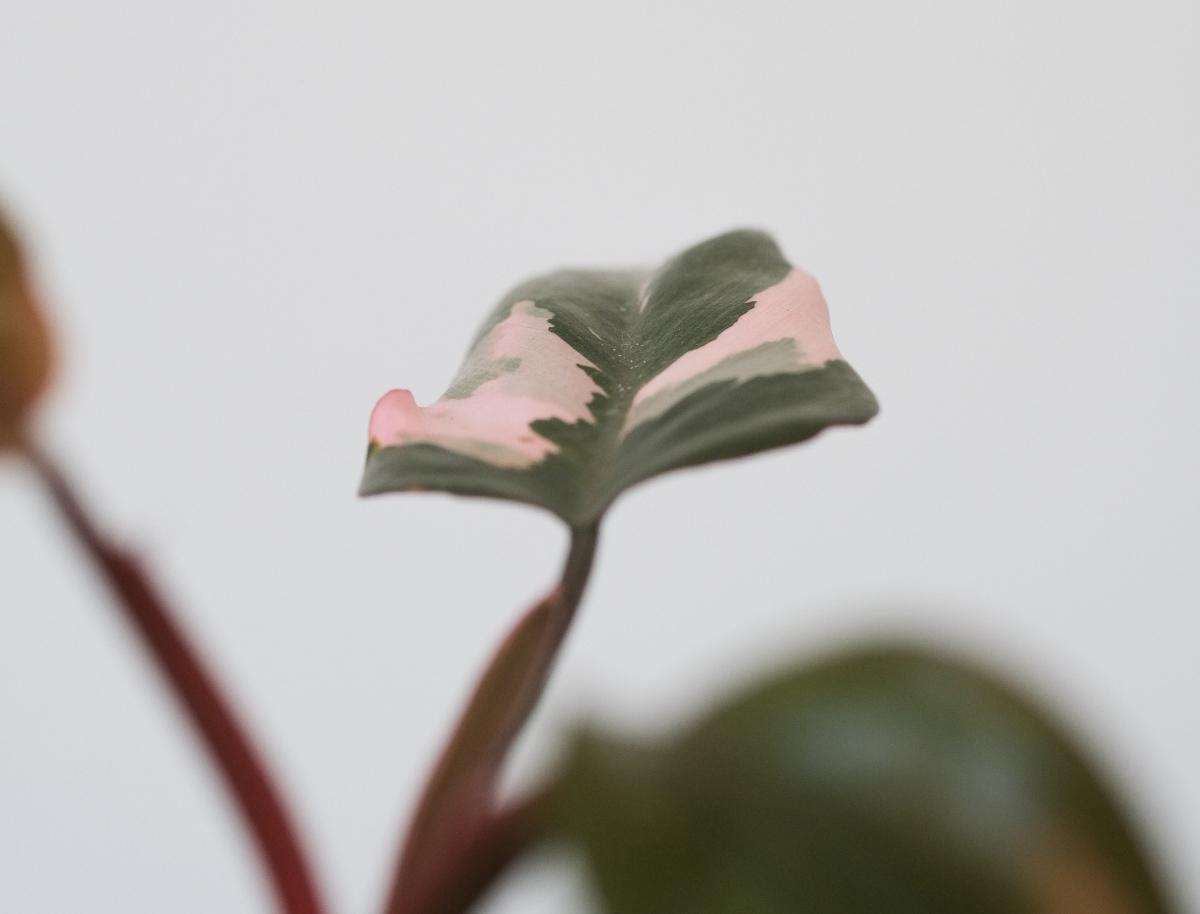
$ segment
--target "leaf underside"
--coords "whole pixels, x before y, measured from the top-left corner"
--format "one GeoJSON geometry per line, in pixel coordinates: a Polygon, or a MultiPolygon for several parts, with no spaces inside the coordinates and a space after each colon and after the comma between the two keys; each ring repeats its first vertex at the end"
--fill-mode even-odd
{"type": "Polygon", "coordinates": [[[594,735],[583,736],[553,795],[552,830],[582,845],[607,910],[624,914],[828,914],[964,914],[1164,914],[1169,908],[1130,826],[1085,757],[1051,722],[1007,687],[965,666],[922,651],[891,647],[857,653],[799,670],[751,690],[679,737],[650,745],[594,735]]]}
{"type": "Polygon", "coordinates": [[[664,472],[802,441],[831,426],[864,423],[877,412],[876,400],[833,344],[823,297],[813,277],[791,267],[768,235],[738,230],[692,247],[654,271],[561,271],[530,280],[509,293],[481,328],[461,370],[444,396],[429,407],[417,407],[408,391],[391,391],[375,408],[362,494],[430,490],[513,500],[542,506],[576,527],[593,523],[625,488],[664,472]]]}

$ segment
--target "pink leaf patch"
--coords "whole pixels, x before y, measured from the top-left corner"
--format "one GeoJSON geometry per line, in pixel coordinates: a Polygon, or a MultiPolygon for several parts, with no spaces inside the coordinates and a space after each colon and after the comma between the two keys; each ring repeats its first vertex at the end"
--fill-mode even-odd
{"type": "Polygon", "coordinates": [[[723,381],[745,381],[755,377],[818,368],[841,357],[832,335],[827,305],[816,279],[801,269],[793,268],[781,281],[750,298],[754,306],[712,341],[685,354],[645,384],[635,395],[625,431],[661,414],[692,392],[707,384],[723,381]]]}
{"type": "Polygon", "coordinates": [[[556,444],[532,431],[531,422],[553,418],[569,423],[595,421],[587,405],[601,390],[583,369],[596,367],[550,330],[551,313],[527,299],[514,304],[509,315],[492,329],[474,346],[449,392],[428,407],[419,407],[408,390],[392,390],[377,403],[370,421],[371,443],[384,447],[428,443],[505,468],[527,467],[558,451],[556,444]]]}

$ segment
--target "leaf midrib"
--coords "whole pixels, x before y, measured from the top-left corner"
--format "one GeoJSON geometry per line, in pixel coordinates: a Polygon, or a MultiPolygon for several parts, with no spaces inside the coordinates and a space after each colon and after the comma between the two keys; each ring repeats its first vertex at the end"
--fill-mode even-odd
{"type": "Polygon", "coordinates": [[[648,288],[645,308],[638,307],[641,284],[652,280],[653,273],[629,274],[641,278],[633,284],[634,292],[626,307],[624,330],[614,349],[614,361],[618,370],[613,380],[614,395],[607,400],[600,417],[593,412],[597,426],[596,448],[593,457],[584,463],[584,477],[579,484],[583,495],[580,515],[592,518],[584,527],[594,527],[615,496],[612,490],[617,453],[620,446],[620,436],[637,392],[645,382],[641,377],[642,363],[637,358],[642,341],[640,331],[649,302],[648,288]]]}

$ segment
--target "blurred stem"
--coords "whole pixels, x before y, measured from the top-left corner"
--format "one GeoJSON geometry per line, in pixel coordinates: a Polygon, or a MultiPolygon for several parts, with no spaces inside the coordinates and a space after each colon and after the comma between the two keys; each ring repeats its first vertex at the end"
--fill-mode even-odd
{"type": "Polygon", "coordinates": [[[513,831],[503,823],[513,821],[507,814],[494,812],[495,792],[500,770],[511,746],[536,707],[578,607],[591,570],[598,539],[598,525],[572,529],[569,549],[559,583],[521,617],[499,646],[479,680],[420,797],[398,862],[384,910],[388,914],[446,914],[466,908],[448,907],[435,886],[453,884],[446,874],[480,871],[475,854],[511,846],[511,842],[497,841],[493,832],[505,835],[513,831]]]}
{"type": "Polygon", "coordinates": [[[290,817],[254,746],[151,581],[133,559],[104,538],[55,461],[26,439],[21,446],[45,485],[62,516],[107,583],[128,620],[158,664],[202,738],[255,841],[273,886],[280,912],[284,914],[321,914],[325,910],[290,817]]]}
{"type": "Polygon", "coordinates": [[[537,824],[544,798],[538,795],[506,806],[494,812],[478,828],[459,834],[454,846],[448,848],[425,878],[404,895],[402,910],[416,914],[465,914],[537,834],[537,824]]]}

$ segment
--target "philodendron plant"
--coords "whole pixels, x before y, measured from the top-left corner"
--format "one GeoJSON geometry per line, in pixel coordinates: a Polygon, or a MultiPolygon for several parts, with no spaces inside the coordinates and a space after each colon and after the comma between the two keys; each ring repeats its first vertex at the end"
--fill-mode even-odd
{"type": "MultiPolygon", "coordinates": [[[[905,645],[868,645],[772,674],[681,729],[649,741],[583,730],[559,770],[526,797],[501,797],[497,782],[508,751],[537,702],[591,572],[601,517],[621,492],[660,473],[803,441],[832,426],[863,424],[876,413],[876,400],[833,343],[824,297],[812,276],[788,264],[770,237],[738,230],[689,248],[654,271],[560,271],[524,283],[504,298],[479,329],[460,372],[441,399],[423,408],[403,389],[385,394],[372,415],[363,494],[429,490],[507,499],[544,507],[568,524],[571,540],[560,582],[518,620],[483,673],[428,780],[396,865],[383,914],[453,914],[471,909],[514,858],[546,841],[574,846],[587,863],[600,909],[613,914],[965,914],[1164,914],[1171,909],[1129,821],[1085,755],[1037,705],[973,666],[905,645]]],[[[59,469],[33,441],[27,416],[46,378],[50,349],[17,245],[5,231],[0,256],[0,444],[28,457],[199,728],[256,842],[283,914],[323,914],[327,909],[284,804],[245,732],[142,570],[98,531],[59,469]]]]}

